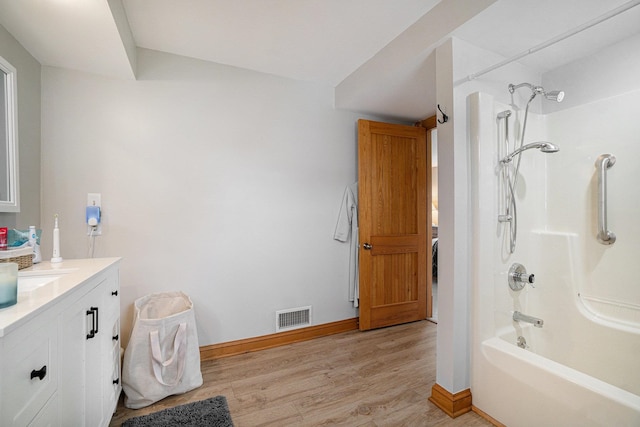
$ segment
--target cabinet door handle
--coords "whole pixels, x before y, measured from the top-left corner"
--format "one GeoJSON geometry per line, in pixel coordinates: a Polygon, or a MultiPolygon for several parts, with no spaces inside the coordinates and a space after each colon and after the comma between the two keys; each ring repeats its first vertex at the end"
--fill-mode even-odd
{"type": "Polygon", "coordinates": [[[87,310],[86,313],[87,316],[92,316],[92,319],[91,328],[86,337],[87,340],[95,337],[95,312],[92,310],[87,310]]]}
{"type": "Polygon", "coordinates": [[[114,290],[116,291],[112,291],[111,294],[113,296],[117,296],[118,294],[118,290],[114,290]]]}
{"type": "Polygon", "coordinates": [[[95,316],[95,333],[97,334],[99,331],[99,316],[98,307],[91,307],[91,310],[95,310],[96,315],[95,316]]]}
{"type": "Polygon", "coordinates": [[[86,336],[87,340],[95,337],[95,336],[98,332],[99,321],[98,318],[98,307],[91,307],[90,309],[85,312],[87,316],[91,315],[92,317],[92,325],[91,329],[87,335],[86,336]]]}
{"type": "Polygon", "coordinates": [[[30,379],[33,379],[37,377],[39,380],[43,380],[46,376],[47,372],[47,368],[45,364],[40,370],[32,370],[30,375],[30,379]]]}
{"type": "Polygon", "coordinates": [[[120,384],[119,383],[119,378],[114,380],[113,379],[113,384],[116,385],[120,384]]]}
{"type": "Polygon", "coordinates": [[[116,336],[112,336],[112,340],[117,341],[119,339],[119,335],[114,335],[116,336]]]}

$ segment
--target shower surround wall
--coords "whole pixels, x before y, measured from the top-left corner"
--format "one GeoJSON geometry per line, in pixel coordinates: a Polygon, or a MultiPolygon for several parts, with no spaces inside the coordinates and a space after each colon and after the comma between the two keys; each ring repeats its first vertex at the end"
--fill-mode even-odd
{"type": "Polygon", "coordinates": [[[640,264],[637,259],[640,252],[640,190],[636,185],[640,180],[640,170],[635,160],[640,157],[640,122],[637,118],[637,108],[640,89],[599,101],[549,115],[548,125],[550,134],[559,141],[570,141],[565,150],[568,161],[549,159],[548,176],[550,182],[563,182],[561,186],[551,186],[548,195],[548,219],[555,229],[575,233],[579,236],[577,245],[579,265],[574,266],[585,275],[578,277],[577,289],[581,303],[605,322],[620,327],[627,325],[636,333],[640,333],[640,287],[635,285],[634,277],[640,277],[640,264]],[[597,229],[597,174],[594,166],[597,156],[606,153],[614,154],[617,159],[615,165],[607,170],[609,228],[619,237],[612,246],[601,245],[594,237],[597,229]],[[562,208],[563,204],[575,207],[571,209],[562,208]]]}
{"type": "MultiPolygon", "coordinates": [[[[506,226],[496,221],[504,204],[501,198],[498,161],[502,153],[498,151],[503,124],[495,116],[506,108],[514,109],[499,92],[477,93],[468,96],[473,223],[473,326],[472,387],[474,405],[509,426],[565,425],[570,426],[640,425],[640,376],[635,369],[640,348],[640,293],[634,279],[640,275],[640,231],[637,219],[640,212],[640,192],[636,184],[640,179],[635,161],[640,156],[639,83],[620,87],[619,80],[629,81],[626,74],[639,75],[640,60],[623,60],[618,46],[546,74],[537,81],[547,88],[566,90],[568,104],[548,105],[554,112],[532,116],[528,125],[525,143],[543,139],[558,145],[561,151],[554,154],[543,154],[535,150],[523,154],[518,189],[518,242],[515,254],[508,256],[506,226]],[[596,239],[597,216],[595,159],[602,153],[613,153],[619,160],[608,172],[609,228],[619,236],[613,246],[602,246],[596,239]],[[515,261],[524,264],[536,278],[535,288],[528,286],[520,292],[510,291],[506,272],[515,261]],[[513,310],[544,319],[544,327],[540,329],[511,320],[513,310]],[[589,95],[594,80],[604,81],[603,73],[613,77],[609,92],[600,87],[589,95]],[[524,349],[515,346],[519,335],[526,339],[528,347],[524,349]],[[561,84],[571,80],[571,90],[561,84]]],[[[640,44],[637,36],[621,44],[637,49],[640,44]]],[[[504,92],[509,83],[519,83],[520,79],[503,80],[504,92]]]]}

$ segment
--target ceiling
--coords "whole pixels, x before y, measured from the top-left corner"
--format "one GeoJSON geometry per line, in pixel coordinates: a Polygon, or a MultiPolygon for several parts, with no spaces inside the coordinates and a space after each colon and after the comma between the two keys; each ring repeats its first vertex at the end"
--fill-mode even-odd
{"type": "Polygon", "coordinates": [[[389,0],[248,0],[239,1],[217,0],[123,0],[136,45],[142,47],[239,67],[300,80],[322,82],[335,86],[433,7],[440,0],[394,0],[392,6],[389,0]]]}
{"type": "MultiPolygon", "coordinates": [[[[626,3],[639,4],[640,0],[497,0],[153,0],[0,0],[0,23],[43,65],[73,69],[112,77],[134,79],[136,69],[136,48],[146,48],[305,81],[315,82],[336,87],[336,106],[390,117],[419,118],[435,113],[435,48],[452,35],[485,49],[510,57],[582,25],[626,3]]],[[[640,6],[540,53],[520,61],[542,71],[554,68],[640,31],[640,6]]]]}
{"type": "Polygon", "coordinates": [[[0,22],[34,56],[44,65],[77,69],[93,73],[132,77],[130,64],[123,60],[124,49],[114,18],[115,10],[124,8],[126,23],[137,47],[151,49],[306,81],[317,81],[335,86],[360,65],[371,57],[433,7],[439,0],[175,0],[0,0],[0,22]]]}

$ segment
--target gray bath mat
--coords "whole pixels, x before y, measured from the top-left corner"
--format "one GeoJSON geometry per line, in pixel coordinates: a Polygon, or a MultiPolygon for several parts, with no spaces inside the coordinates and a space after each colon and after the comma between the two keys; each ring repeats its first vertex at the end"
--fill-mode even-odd
{"type": "Polygon", "coordinates": [[[225,396],[217,396],[212,398],[175,407],[162,410],[148,415],[132,418],[126,421],[121,425],[124,427],[172,427],[176,426],[193,427],[233,427],[233,423],[229,411],[225,396]]]}

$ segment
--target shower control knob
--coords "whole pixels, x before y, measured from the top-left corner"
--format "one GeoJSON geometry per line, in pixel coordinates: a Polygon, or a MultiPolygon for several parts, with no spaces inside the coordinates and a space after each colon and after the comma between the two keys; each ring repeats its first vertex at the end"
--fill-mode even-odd
{"type": "Polygon", "coordinates": [[[511,267],[508,273],[508,282],[511,289],[515,291],[519,291],[523,289],[526,283],[532,284],[532,287],[535,280],[535,274],[527,274],[526,269],[524,266],[518,263],[514,263],[511,267]]]}
{"type": "Polygon", "coordinates": [[[535,275],[533,274],[528,275],[525,273],[526,274],[518,275],[517,274],[516,280],[523,282],[527,282],[528,283],[533,284],[535,280],[535,275]]]}

